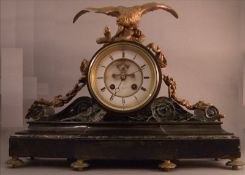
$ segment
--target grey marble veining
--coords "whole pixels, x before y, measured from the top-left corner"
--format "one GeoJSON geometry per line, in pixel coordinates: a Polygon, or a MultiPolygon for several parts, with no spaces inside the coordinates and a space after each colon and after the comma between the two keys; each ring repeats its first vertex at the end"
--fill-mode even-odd
{"type": "MultiPolygon", "coordinates": [[[[83,172],[78,172],[74,171],[70,168],[68,163],[63,159],[38,159],[31,162],[31,161],[27,159],[22,159],[27,162],[27,165],[21,168],[15,169],[10,169],[6,168],[5,161],[8,160],[8,140],[9,136],[15,132],[20,130],[20,128],[3,128],[1,131],[1,156],[0,163],[1,161],[0,172],[1,175],[42,175],[58,175],[64,174],[69,175],[80,174],[87,175],[98,174],[102,175],[119,174],[129,174],[135,175],[140,174],[144,175],[145,174],[158,175],[165,173],[156,166],[155,162],[140,162],[122,161],[114,162],[116,161],[96,162],[92,162],[91,167],[83,172]]],[[[232,174],[237,175],[243,175],[245,172],[245,168],[235,171],[228,169],[223,164],[227,161],[201,160],[180,160],[178,168],[168,173],[174,174],[191,175],[202,174],[206,174],[210,173],[218,175],[228,175],[232,174]]],[[[244,154],[242,158],[244,161],[244,154]]],[[[245,135],[244,137],[240,139],[244,139],[245,135]]],[[[244,148],[242,152],[244,153],[244,148]]]]}

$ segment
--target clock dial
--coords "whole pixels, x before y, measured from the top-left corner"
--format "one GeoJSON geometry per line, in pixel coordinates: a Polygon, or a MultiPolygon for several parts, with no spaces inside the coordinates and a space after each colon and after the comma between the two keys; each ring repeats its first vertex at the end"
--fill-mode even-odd
{"type": "Polygon", "coordinates": [[[131,112],[139,109],[148,104],[151,100],[157,93],[160,85],[160,76],[159,69],[154,59],[151,54],[147,49],[132,42],[119,42],[107,46],[98,51],[96,55],[93,58],[90,65],[88,76],[88,85],[91,95],[102,105],[109,110],[117,112],[131,112]]]}
{"type": "Polygon", "coordinates": [[[105,75],[104,80],[105,85],[110,93],[115,94],[115,96],[122,97],[129,97],[135,94],[140,89],[138,88],[142,86],[143,80],[143,73],[140,67],[134,62],[128,59],[117,59],[110,64],[109,64],[105,70],[104,75],[105,75]]]}

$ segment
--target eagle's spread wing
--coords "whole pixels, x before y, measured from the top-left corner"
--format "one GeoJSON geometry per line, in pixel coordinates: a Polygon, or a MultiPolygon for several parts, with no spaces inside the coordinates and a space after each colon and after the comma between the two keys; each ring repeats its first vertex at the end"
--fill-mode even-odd
{"type": "Polygon", "coordinates": [[[87,8],[83,10],[82,10],[76,14],[73,20],[73,23],[75,23],[79,17],[88,12],[100,13],[115,17],[118,17],[120,14],[120,7],[114,7],[110,6],[112,7],[95,8],[87,8]]]}
{"type": "Polygon", "coordinates": [[[166,5],[162,3],[148,3],[146,4],[145,4],[141,6],[140,5],[141,9],[142,15],[155,10],[162,9],[167,11],[173,15],[174,17],[178,18],[178,15],[176,11],[169,6],[166,5]]]}

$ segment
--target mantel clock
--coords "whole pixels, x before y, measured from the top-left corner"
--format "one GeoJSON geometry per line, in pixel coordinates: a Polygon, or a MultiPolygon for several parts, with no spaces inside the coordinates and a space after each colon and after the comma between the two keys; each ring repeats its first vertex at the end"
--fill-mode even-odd
{"type": "Polygon", "coordinates": [[[64,95],[57,95],[52,100],[40,99],[34,101],[27,114],[28,128],[11,136],[9,140],[9,154],[12,158],[6,163],[10,167],[18,167],[24,164],[20,157],[67,158],[71,163],[71,167],[80,171],[90,165],[84,160],[161,160],[159,167],[165,170],[175,169],[176,165],[175,159],[200,159],[204,158],[221,159],[229,159],[226,165],[235,169],[244,164],[240,160],[240,139],[233,134],[222,129],[220,120],[224,117],[214,105],[202,101],[192,104],[187,100],[177,96],[177,85],[173,78],[162,71],[167,65],[167,61],[161,48],[153,43],[144,44],[144,33],[138,28],[141,16],[155,10],[164,10],[178,19],[178,13],[168,5],[161,3],[148,3],[132,7],[116,6],[110,6],[99,8],[87,8],[78,12],[73,19],[73,24],[83,15],[89,12],[97,13],[115,17],[118,29],[113,36],[108,26],[104,30],[104,36],[95,41],[103,46],[91,57],[90,61],[84,59],[80,65],[81,76],[71,90],[64,95]],[[79,97],[57,114],[53,108],[61,107],[70,102],[84,86],[87,86],[91,97],[79,97]],[[168,91],[168,97],[157,97],[160,89],[163,85],[168,91]]]}

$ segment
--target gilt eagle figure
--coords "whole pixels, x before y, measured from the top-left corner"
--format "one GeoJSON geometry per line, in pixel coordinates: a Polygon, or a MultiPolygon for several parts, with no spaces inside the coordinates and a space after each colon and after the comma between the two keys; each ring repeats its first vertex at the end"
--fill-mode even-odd
{"type": "Polygon", "coordinates": [[[170,13],[175,17],[178,18],[178,15],[176,11],[169,6],[162,3],[146,3],[146,4],[135,6],[130,7],[118,6],[111,6],[99,8],[87,8],[82,10],[76,14],[73,20],[73,24],[77,21],[79,17],[88,12],[91,12],[105,14],[111,16],[118,18],[117,19],[118,30],[114,38],[121,36],[120,35],[124,38],[129,39],[134,35],[137,37],[137,35],[139,35],[138,37],[143,36],[143,35],[139,29],[138,31],[138,25],[140,20],[143,15],[149,12],[160,9],[164,10],[170,13]]]}

